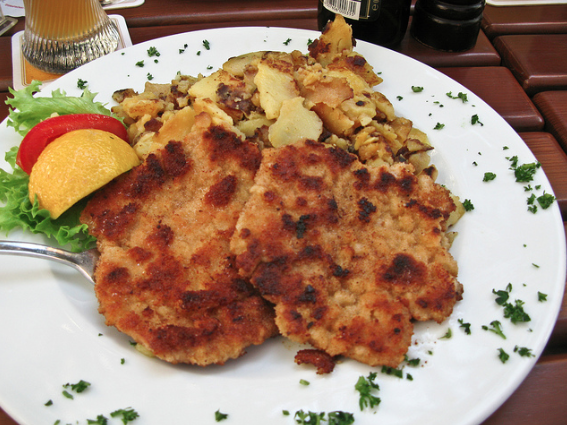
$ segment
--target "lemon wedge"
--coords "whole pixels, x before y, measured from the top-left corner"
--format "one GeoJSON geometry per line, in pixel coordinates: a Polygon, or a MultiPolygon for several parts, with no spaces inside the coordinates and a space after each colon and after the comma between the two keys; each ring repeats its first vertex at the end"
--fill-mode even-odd
{"type": "Polygon", "coordinates": [[[49,211],[52,219],[56,219],[65,211],[81,199],[108,183],[116,177],[136,166],[140,161],[134,150],[128,143],[109,132],[92,129],[82,129],[66,133],[49,144],[40,155],[32,169],[28,188],[30,201],[34,202],[36,195],[41,207],[49,211]]]}

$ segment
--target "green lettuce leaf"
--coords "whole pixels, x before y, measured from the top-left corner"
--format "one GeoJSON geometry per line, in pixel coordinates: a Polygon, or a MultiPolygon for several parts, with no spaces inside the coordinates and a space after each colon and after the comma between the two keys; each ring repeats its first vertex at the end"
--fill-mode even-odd
{"type": "Polygon", "coordinates": [[[51,97],[35,97],[33,96],[39,89],[42,83],[34,80],[28,87],[17,91],[11,88],[8,89],[13,98],[7,98],[6,103],[10,108],[7,125],[14,128],[20,135],[25,136],[30,129],[41,121],[51,116],[55,113],[59,115],[63,115],[83,113],[93,113],[107,115],[111,115],[111,111],[104,106],[101,102],[95,102],[94,99],[97,93],[91,93],[89,90],[85,89],[80,97],[67,96],[65,92],[58,89],[52,92],[51,97]]]}
{"type": "Polygon", "coordinates": [[[5,158],[14,170],[11,174],[0,168],[0,202],[5,205],[0,206],[0,231],[8,233],[16,227],[37,234],[42,234],[50,238],[54,238],[60,246],[68,246],[71,251],[78,252],[95,247],[96,239],[88,234],[87,225],[79,223],[79,216],[85,205],[86,199],[75,205],[56,220],[52,220],[48,211],[40,208],[37,200],[32,204],[29,199],[28,190],[29,176],[14,164],[17,152],[17,146],[6,153],[5,158]]]}
{"type": "MultiPolygon", "coordinates": [[[[40,208],[37,200],[32,204],[29,199],[28,190],[29,176],[15,164],[18,147],[14,147],[5,154],[6,162],[13,168],[11,173],[0,168],[0,231],[8,233],[14,229],[18,228],[55,239],[60,246],[68,247],[71,251],[77,252],[89,249],[95,246],[96,239],[88,234],[88,229],[86,225],[80,223],[79,218],[86,203],[86,198],[75,205],[55,220],[51,219],[48,211],[40,208]]],[[[81,97],[71,97],[58,90],[52,92],[52,97],[34,97],[33,94],[38,91],[41,83],[35,80],[31,85],[19,91],[9,90],[13,97],[5,101],[11,108],[7,123],[23,136],[36,124],[56,113],[60,115],[79,113],[95,113],[111,115],[111,111],[106,108],[101,102],[94,102],[95,95],[86,89],[81,97]]]]}

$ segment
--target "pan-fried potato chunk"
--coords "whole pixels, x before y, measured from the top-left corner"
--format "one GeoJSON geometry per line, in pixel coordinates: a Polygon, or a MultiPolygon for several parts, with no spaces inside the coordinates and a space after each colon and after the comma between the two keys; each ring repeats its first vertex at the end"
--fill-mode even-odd
{"type": "Polygon", "coordinates": [[[301,96],[293,99],[283,101],[279,116],[277,120],[269,129],[269,139],[273,147],[279,147],[285,145],[292,144],[305,139],[318,140],[323,130],[323,124],[321,120],[315,112],[309,110],[303,106],[304,100],[301,96]]]}
{"type": "Polygon", "coordinates": [[[274,119],[279,116],[281,107],[283,102],[299,96],[299,91],[293,73],[293,64],[283,58],[271,58],[262,60],[258,65],[258,70],[254,81],[258,89],[260,104],[264,111],[267,119],[274,119]]]}

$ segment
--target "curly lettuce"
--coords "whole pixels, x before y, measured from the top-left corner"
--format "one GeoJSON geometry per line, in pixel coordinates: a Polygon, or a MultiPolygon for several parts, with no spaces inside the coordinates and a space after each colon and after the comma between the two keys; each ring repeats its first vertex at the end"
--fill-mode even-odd
{"type": "MultiPolygon", "coordinates": [[[[14,229],[18,228],[55,239],[60,246],[69,246],[70,250],[77,252],[94,247],[96,239],[88,234],[87,226],[80,223],[79,218],[87,200],[78,203],[55,220],[51,219],[48,211],[40,208],[37,199],[32,205],[28,193],[29,176],[15,164],[18,147],[14,147],[5,154],[5,159],[12,169],[11,173],[0,168],[0,231],[8,233],[14,229]]],[[[42,82],[34,81],[27,87],[18,91],[9,88],[12,97],[5,101],[10,107],[7,125],[14,128],[16,132],[23,136],[36,124],[54,114],[63,115],[81,113],[93,113],[111,115],[111,111],[105,107],[102,103],[94,101],[95,94],[85,89],[81,97],[67,96],[65,92],[58,90],[53,91],[51,97],[34,97],[42,82]]]]}
{"type": "Polygon", "coordinates": [[[13,98],[6,99],[6,104],[10,106],[10,110],[7,122],[7,125],[14,128],[20,135],[25,136],[30,129],[41,121],[52,116],[54,114],[63,115],[83,113],[90,113],[107,115],[111,115],[111,112],[103,103],[93,101],[97,93],[92,93],[86,88],[80,97],[67,96],[65,92],[58,89],[52,92],[51,97],[34,97],[34,93],[38,92],[42,83],[39,81],[34,81],[27,87],[17,91],[11,88],[8,89],[13,98]]]}

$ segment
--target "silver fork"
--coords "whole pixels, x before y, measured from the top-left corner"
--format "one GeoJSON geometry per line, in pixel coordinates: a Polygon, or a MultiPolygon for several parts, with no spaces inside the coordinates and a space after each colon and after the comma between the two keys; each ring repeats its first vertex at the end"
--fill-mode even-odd
{"type": "Polygon", "coordinates": [[[17,255],[46,259],[55,261],[75,268],[94,285],[93,275],[95,266],[99,256],[99,252],[95,249],[88,250],[80,253],[75,253],[65,250],[44,245],[24,242],[4,241],[0,241],[0,254],[17,255]]]}

